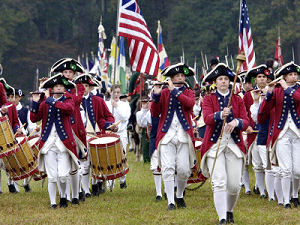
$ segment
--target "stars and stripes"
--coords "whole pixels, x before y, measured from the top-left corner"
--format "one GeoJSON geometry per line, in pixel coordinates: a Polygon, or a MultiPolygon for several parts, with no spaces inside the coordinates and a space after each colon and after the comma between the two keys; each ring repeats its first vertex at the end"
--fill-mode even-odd
{"type": "Polygon", "coordinates": [[[99,37],[98,44],[98,51],[97,56],[99,63],[98,71],[100,76],[102,75],[107,76],[108,68],[107,54],[106,50],[104,46],[104,39],[106,39],[105,29],[104,28],[102,24],[102,17],[98,28],[99,37]]]}
{"type": "Polygon", "coordinates": [[[118,35],[120,36],[127,37],[129,42],[129,49],[130,61],[132,70],[138,72],[156,76],[158,74],[159,60],[159,55],[155,45],[154,44],[152,38],[145,21],[141,14],[140,9],[136,1],[137,0],[120,0],[119,10],[118,35]]]}
{"type": "Polygon", "coordinates": [[[246,59],[241,68],[241,72],[245,70],[247,70],[251,69],[256,66],[256,61],[252,36],[252,35],[249,18],[248,13],[248,8],[245,0],[241,0],[240,11],[239,41],[239,53],[244,52],[246,59]]]}

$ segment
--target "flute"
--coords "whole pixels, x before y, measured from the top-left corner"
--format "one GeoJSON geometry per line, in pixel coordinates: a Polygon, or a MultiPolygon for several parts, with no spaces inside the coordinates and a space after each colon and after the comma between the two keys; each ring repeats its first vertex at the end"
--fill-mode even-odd
{"type": "MultiPolygon", "coordinates": [[[[153,85],[167,85],[170,83],[166,82],[155,82],[157,83],[153,83],[153,85]]],[[[173,84],[185,84],[186,86],[186,83],[184,82],[173,82],[173,84]]]]}
{"type": "MultiPolygon", "coordinates": [[[[36,94],[45,94],[45,92],[30,92],[31,95],[36,94]]],[[[50,92],[50,94],[64,94],[67,92],[50,92]]]]}

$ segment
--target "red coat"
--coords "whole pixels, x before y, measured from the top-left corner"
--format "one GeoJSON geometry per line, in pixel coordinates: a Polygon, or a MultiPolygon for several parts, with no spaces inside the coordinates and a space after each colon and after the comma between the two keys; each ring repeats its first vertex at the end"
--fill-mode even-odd
{"type": "MultiPolygon", "coordinates": [[[[169,119],[168,112],[176,113],[174,108],[171,107],[170,102],[170,97],[177,99],[177,100],[181,106],[182,110],[182,119],[184,115],[186,127],[182,126],[194,142],[194,137],[192,123],[191,119],[193,111],[193,107],[195,103],[195,98],[194,91],[190,89],[184,87],[183,91],[175,89],[171,92],[166,88],[162,90],[160,95],[153,95],[154,101],[151,106],[151,113],[153,117],[158,117],[160,114],[160,118],[159,122],[157,135],[156,140],[156,147],[160,141],[168,131],[164,127],[165,122],[168,130],[171,122],[169,119]]],[[[182,122],[181,117],[177,114],[179,121],[182,122]]]]}
{"type": "Polygon", "coordinates": [[[80,107],[82,100],[83,95],[85,90],[85,86],[84,88],[83,84],[76,84],[76,90],[75,88],[71,89],[71,93],[70,94],[73,100],[75,105],[74,110],[72,124],[72,128],[75,133],[75,134],[81,141],[85,146],[86,147],[87,147],[86,138],[86,132],[82,119],[80,111],[80,107]]]}
{"type": "Polygon", "coordinates": [[[93,126],[96,122],[101,132],[101,133],[105,133],[105,129],[114,122],[114,118],[110,111],[109,110],[104,100],[100,97],[96,96],[91,93],[90,93],[88,98],[87,99],[83,98],[82,100],[82,104],[86,112],[87,111],[88,112],[87,117],[88,115],[89,119],[93,126]]]}
{"type": "MultiPolygon", "coordinates": [[[[247,113],[248,118],[251,126],[253,130],[259,130],[257,129],[259,128],[255,127],[255,123],[252,118],[251,115],[250,108],[253,103],[254,103],[253,98],[251,94],[251,91],[247,91],[249,92],[246,92],[243,98],[247,113]]],[[[248,149],[251,146],[255,139],[257,135],[257,133],[253,133],[251,134],[247,134],[247,143],[248,149]]]]}
{"type": "MultiPolygon", "coordinates": [[[[37,122],[42,120],[42,129],[40,142],[39,147],[41,149],[47,140],[47,135],[49,135],[51,131],[50,127],[48,125],[48,118],[52,123],[62,122],[62,128],[56,127],[58,135],[61,140],[67,149],[72,153],[78,158],[78,154],[77,153],[75,140],[73,136],[72,130],[71,123],[70,119],[73,114],[74,110],[74,102],[70,96],[68,96],[62,101],[58,101],[54,102],[52,97],[47,98],[45,101],[40,102],[42,103],[32,102],[32,107],[30,115],[31,122],[37,122]],[[52,108],[59,109],[60,116],[60,120],[56,118],[49,116],[53,110],[49,111],[50,106],[52,108]],[[67,135],[62,135],[63,131],[67,135]]],[[[55,127],[55,124],[51,125],[55,127]]]]}
{"type": "MultiPolygon", "coordinates": [[[[220,105],[216,93],[214,93],[204,97],[203,102],[202,109],[205,125],[206,123],[206,128],[204,137],[201,148],[201,154],[203,155],[211,148],[213,144],[217,143],[219,136],[213,134],[221,131],[222,126],[222,122],[218,119],[216,121],[216,115],[219,114],[220,116],[220,105]]],[[[233,119],[239,119],[239,127],[235,129],[237,133],[238,137],[237,136],[235,142],[243,153],[246,153],[244,142],[243,143],[242,131],[246,130],[249,125],[249,121],[246,112],[245,106],[240,96],[234,94],[232,97],[232,103],[231,101],[233,115],[233,119]]]]}
{"type": "Polygon", "coordinates": [[[290,87],[285,90],[284,91],[282,87],[279,87],[274,89],[272,94],[267,93],[266,97],[263,101],[259,109],[259,116],[260,116],[266,112],[269,112],[275,108],[274,121],[272,140],[272,146],[273,146],[277,139],[280,133],[283,128],[283,122],[286,121],[286,116],[285,116],[289,109],[289,112],[290,110],[292,116],[296,117],[296,123],[295,123],[298,128],[300,128],[300,90],[299,85],[296,85],[294,90],[290,87]],[[290,96],[293,101],[294,101],[294,104],[290,105],[286,105],[287,100],[290,96]],[[294,109],[291,107],[295,107],[294,109]]]}
{"type": "Polygon", "coordinates": [[[0,106],[1,106],[7,102],[6,93],[6,92],[2,83],[0,81],[0,106]]]}
{"type": "Polygon", "coordinates": [[[9,107],[8,106],[8,110],[6,114],[8,117],[12,128],[14,133],[16,132],[19,127],[20,129],[20,126],[18,116],[17,110],[15,105],[11,102],[6,102],[5,104],[1,105],[1,107],[4,106],[12,105],[9,107]]]}

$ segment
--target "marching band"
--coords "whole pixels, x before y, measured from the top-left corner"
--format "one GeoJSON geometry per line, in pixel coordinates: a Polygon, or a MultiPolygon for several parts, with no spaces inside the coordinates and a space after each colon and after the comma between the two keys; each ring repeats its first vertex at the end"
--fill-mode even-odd
{"type": "Polygon", "coordinates": [[[111,98],[106,100],[100,92],[101,84],[92,74],[86,74],[79,62],[71,58],[61,58],[51,68],[51,76],[42,81],[38,90],[33,91],[30,111],[21,104],[22,90],[11,87],[4,79],[0,77],[0,167],[7,173],[9,191],[13,193],[18,192],[18,180],[24,179],[23,184],[25,191],[30,192],[29,178],[37,173],[47,175],[50,208],[57,209],[56,196],[58,187],[60,200],[59,207],[66,208],[69,201],[73,204],[79,204],[87,198],[105,192],[106,186],[112,191],[115,179],[119,179],[120,188],[127,188],[126,175],[129,170],[126,156],[129,140],[128,131],[135,132],[135,125],[143,129],[142,135],[146,141],[147,148],[143,147],[144,156],[149,158],[154,177],[156,193],[155,201],[161,201],[164,192],[168,202],[166,209],[170,211],[180,208],[188,208],[184,196],[184,191],[194,170],[198,180],[208,179],[211,183],[214,205],[219,218],[218,224],[234,223],[233,212],[243,185],[247,194],[251,194],[249,182],[249,168],[254,169],[255,181],[261,199],[275,200],[286,209],[299,206],[300,166],[300,92],[298,81],[300,73],[300,66],[291,61],[274,71],[272,67],[263,64],[242,73],[234,73],[227,65],[214,60],[210,71],[205,77],[201,87],[190,88],[185,79],[195,75],[193,69],[183,63],[174,64],[164,69],[161,74],[168,78],[163,82],[153,82],[152,91],[143,89],[147,79],[144,75],[135,75],[131,87],[130,102],[120,100],[121,89],[119,85],[112,85],[110,92],[111,98]],[[235,91],[237,77],[243,88],[239,91],[235,91]],[[32,135],[38,135],[39,141],[33,144],[31,140],[32,135]],[[162,179],[164,188],[162,193],[162,179]]]}

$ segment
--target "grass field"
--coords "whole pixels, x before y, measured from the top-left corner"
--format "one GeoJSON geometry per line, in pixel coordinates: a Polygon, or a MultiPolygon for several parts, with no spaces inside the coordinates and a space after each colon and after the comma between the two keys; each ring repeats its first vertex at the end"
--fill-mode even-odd
{"type": "MultiPolygon", "coordinates": [[[[134,157],[132,153],[128,153],[130,170],[127,176],[128,189],[120,189],[118,183],[112,192],[107,192],[97,197],[89,198],[85,202],[75,206],[71,205],[66,209],[60,208],[51,211],[47,188],[47,181],[42,188],[42,183],[33,181],[30,184],[32,189],[32,193],[25,193],[22,187],[19,194],[9,194],[4,173],[2,170],[2,189],[3,193],[0,196],[0,224],[105,224],[114,224],[118,225],[123,224],[217,224],[218,220],[214,207],[212,197],[212,193],[208,181],[199,189],[195,191],[186,191],[185,200],[188,208],[167,212],[167,200],[155,203],[155,188],[152,174],[149,168],[149,164],[145,164],[141,162],[134,162],[134,157]]],[[[234,212],[235,224],[300,224],[300,209],[295,208],[286,210],[279,206],[274,202],[269,202],[265,199],[261,199],[256,195],[246,196],[243,188],[234,212]]],[[[253,173],[250,173],[251,181],[253,185],[253,173]]]]}

